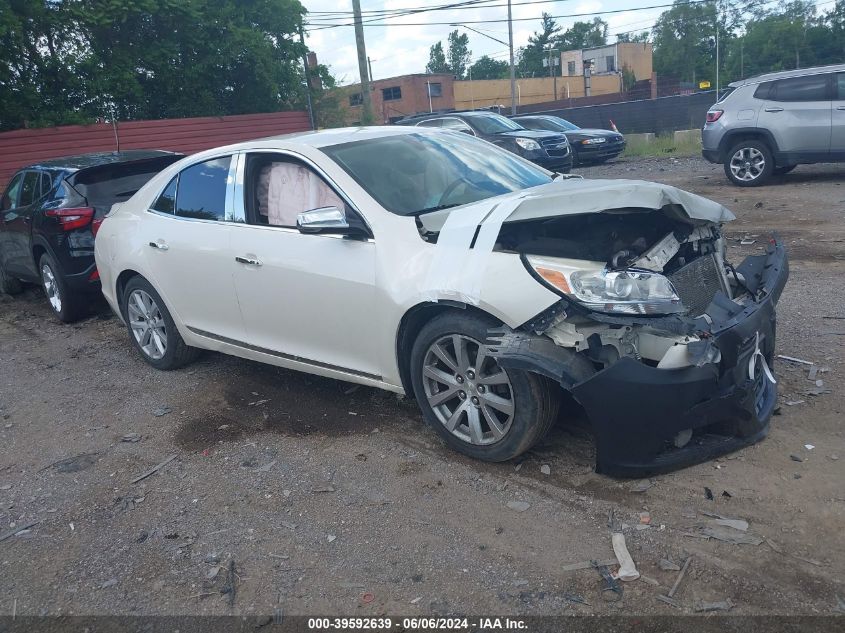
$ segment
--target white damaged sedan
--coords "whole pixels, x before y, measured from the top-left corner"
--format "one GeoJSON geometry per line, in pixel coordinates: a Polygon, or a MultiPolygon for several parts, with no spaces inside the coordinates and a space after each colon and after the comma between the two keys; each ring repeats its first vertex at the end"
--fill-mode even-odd
{"type": "Polygon", "coordinates": [[[164,169],[128,201],[114,206],[96,236],[96,259],[105,298],[126,325],[131,342],[146,362],[162,370],[179,368],[205,349],[415,396],[428,423],[455,449],[482,460],[503,461],[525,452],[543,436],[557,417],[560,398],[568,393],[584,407],[595,435],[597,471],[630,477],[666,470],[740,448],[765,436],[778,393],[771,366],[775,343],[775,306],[789,274],[785,250],[774,238],[765,254],[748,258],[736,268],[726,260],[721,224],[734,216],[719,204],[665,185],[636,181],[563,179],[491,144],[462,134],[418,128],[385,127],[332,130],[253,141],[195,154],[164,169]]]}

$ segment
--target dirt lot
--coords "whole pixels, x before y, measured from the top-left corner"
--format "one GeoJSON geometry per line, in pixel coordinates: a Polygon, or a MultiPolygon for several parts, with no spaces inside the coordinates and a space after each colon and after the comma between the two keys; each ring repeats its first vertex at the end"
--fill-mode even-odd
{"type": "Polygon", "coordinates": [[[423,423],[415,405],[390,394],[209,353],[193,366],[174,373],[155,372],[135,355],[120,324],[105,311],[71,327],[53,321],[38,288],[0,304],[0,532],[37,521],[33,529],[0,541],[0,614],[268,614],[278,607],[290,614],[691,614],[696,603],[732,600],[735,614],[834,614],[838,595],[845,599],[845,442],[842,425],[845,402],[845,167],[803,166],[773,185],[755,190],[729,187],[720,169],[693,158],[625,161],[578,171],[590,177],[644,178],[673,184],[718,200],[734,210],[739,219],[728,228],[734,262],[758,250],[773,229],[786,239],[792,259],[792,275],[779,306],[779,353],[811,360],[830,370],[818,375],[830,393],[812,396],[807,366],[778,362],[782,407],[766,441],[725,458],[654,479],[647,492],[632,492],[633,483],[593,474],[591,439],[578,424],[559,424],[548,439],[518,463],[491,465],[466,459],[448,450],[423,423]],[[625,584],[622,602],[603,601],[595,570],[563,571],[572,562],[613,558],[607,522],[610,509],[627,524],[627,545],[641,572],[661,586],[641,580],[625,584]],[[745,519],[764,543],[739,545],[692,537],[705,512],[745,519]],[[674,583],[678,572],[659,568],[662,557],[676,561],[694,557],[676,595],[681,611],[655,599],[674,583]],[[137,484],[131,480],[172,456],[176,459],[137,484]],[[651,526],[637,529],[642,511],[650,512],[651,526]],[[507,507],[514,500],[530,504],[522,513],[507,507]],[[141,441],[121,441],[134,432],[141,441]],[[756,243],[739,245],[745,235],[756,243]]]}

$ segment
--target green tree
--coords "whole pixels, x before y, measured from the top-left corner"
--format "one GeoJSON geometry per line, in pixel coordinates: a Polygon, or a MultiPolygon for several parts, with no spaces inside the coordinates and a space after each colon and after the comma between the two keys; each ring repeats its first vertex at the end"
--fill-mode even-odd
{"type": "Polygon", "coordinates": [[[561,48],[557,45],[560,32],[560,27],[551,15],[544,12],[541,19],[541,29],[529,36],[527,45],[519,49],[518,56],[517,70],[520,76],[524,77],[547,76],[549,72],[548,67],[543,64],[544,60],[548,60],[549,55],[548,48],[561,48]]]}
{"type": "Polygon", "coordinates": [[[607,44],[608,28],[608,23],[597,17],[588,22],[576,22],[558,37],[556,43],[562,50],[572,50],[603,46],[607,44]]]}
{"type": "Polygon", "coordinates": [[[450,69],[446,60],[446,56],[444,52],[442,42],[438,42],[430,47],[430,58],[426,68],[426,73],[449,73],[450,69]]]}
{"type": "Polygon", "coordinates": [[[622,43],[645,43],[650,41],[650,33],[647,31],[643,31],[639,33],[634,33],[626,32],[617,34],[617,42],[622,43]]]}
{"type": "Polygon", "coordinates": [[[462,34],[456,29],[448,34],[448,48],[447,52],[448,66],[452,73],[459,79],[463,79],[466,74],[466,70],[469,64],[471,57],[471,52],[468,47],[469,38],[466,33],[462,34]]]}
{"type": "Polygon", "coordinates": [[[704,79],[714,79],[715,71],[715,35],[717,24],[716,2],[693,4],[680,0],[675,0],[674,6],[660,15],[653,30],[654,68],[658,76],[677,77],[683,81],[695,82],[704,79]]]}
{"type": "Polygon", "coordinates": [[[509,62],[496,60],[486,55],[484,55],[477,60],[470,68],[468,75],[472,80],[497,79],[504,79],[509,77],[509,62]]]}

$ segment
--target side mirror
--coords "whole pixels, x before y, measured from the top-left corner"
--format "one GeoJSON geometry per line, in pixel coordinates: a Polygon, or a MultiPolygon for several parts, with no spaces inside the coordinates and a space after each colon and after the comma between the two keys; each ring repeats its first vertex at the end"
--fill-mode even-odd
{"type": "Polygon", "coordinates": [[[297,227],[300,232],[305,233],[324,233],[345,234],[349,232],[350,228],[345,212],[340,208],[333,206],[329,206],[311,210],[298,214],[297,219],[297,227]]]}

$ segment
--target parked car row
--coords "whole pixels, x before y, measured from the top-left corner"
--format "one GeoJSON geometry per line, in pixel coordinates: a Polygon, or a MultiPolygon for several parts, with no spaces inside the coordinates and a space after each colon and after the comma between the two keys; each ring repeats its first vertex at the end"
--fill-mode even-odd
{"type": "MultiPolygon", "coordinates": [[[[3,261],[26,260],[20,279],[35,280],[34,261],[54,263],[58,248],[65,258],[90,258],[92,242],[102,292],[141,358],[157,369],[172,370],[188,364],[204,349],[414,396],[430,426],[454,449],[481,460],[504,461],[528,451],[555,422],[561,397],[569,392],[587,411],[597,444],[596,470],[613,475],[634,476],[663,471],[737,449],[765,437],[778,395],[770,364],[775,350],[775,307],[788,275],[787,257],[779,241],[734,269],[728,262],[720,225],[734,216],[721,205],[665,185],[634,181],[564,179],[491,143],[463,134],[414,125],[332,130],[253,141],[205,151],[186,158],[162,153],[101,156],[27,168],[4,194],[9,203],[1,232],[3,261]],[[9,250],[9,224],[22,212],[21,202],[29,202],[29,235],[9,250]],[[31,173],[38,174],[38,191],[22,195],[31,173]],[[98,210],[108,195],[117,200],[104,218],[98,210]],[[57,187],[64,188],[61,205],[47,204],[57,187]],[[54,237],[40,252],[41,233],[54,237]]],[[[65,269],[54,266],[39,276],[54,310],[63,319],[65,269]]]]}
{"type": "Polygon", "coordinates": [[[569,173],[574,165],[593,164],[604,162],[621,154],[625,146],[624,135],[610,130],[583,129],[559,117],[550,115],[522,115],[509,118],[488,110],[471,110],[432,113],[409,116],[400,120],[396,124],[443,129],[460,132],[481,138],[523,157],[547,169],[560,173],[569,173]]]}

